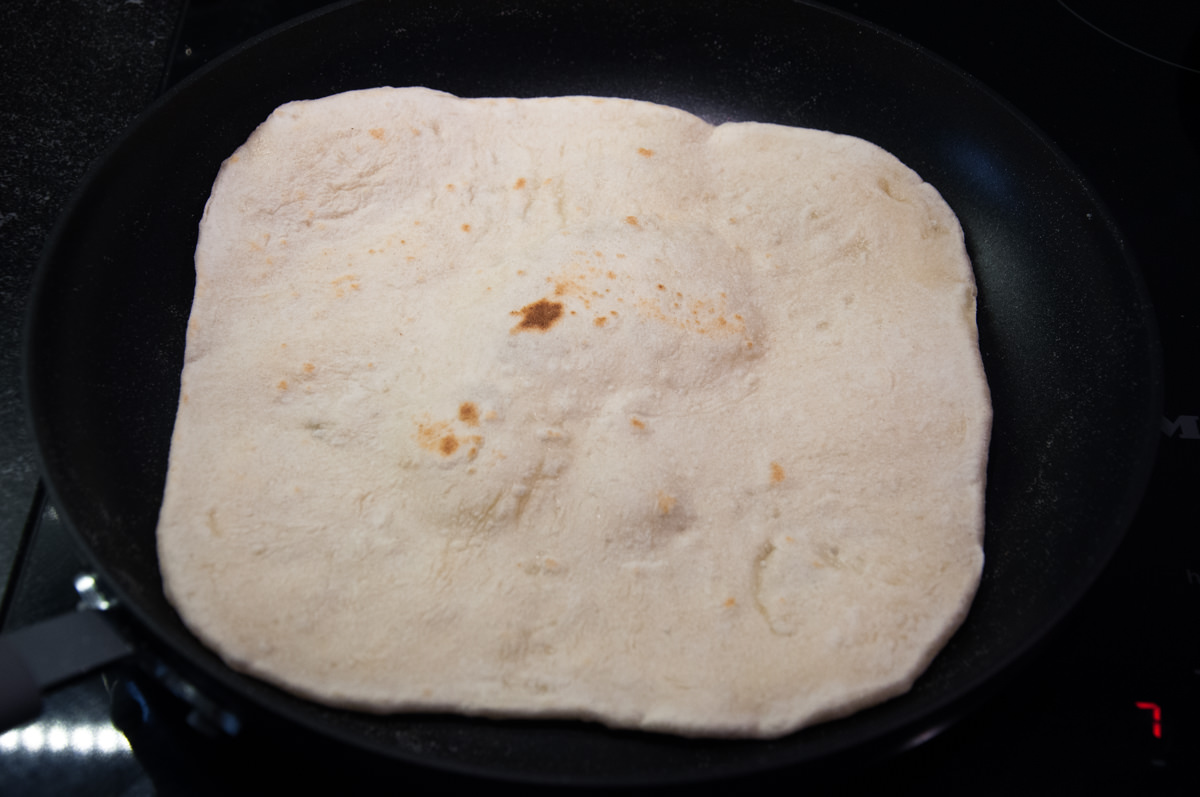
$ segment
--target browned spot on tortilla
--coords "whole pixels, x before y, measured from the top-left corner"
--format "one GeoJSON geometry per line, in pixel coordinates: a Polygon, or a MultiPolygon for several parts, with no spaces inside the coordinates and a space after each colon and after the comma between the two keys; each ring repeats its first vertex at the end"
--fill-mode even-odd
{"type": "Polygon", "coordinates": [[[288,384],[286,380],[279,380],[281,381],[277,384],[277,388],[281,390],[288,390],[288,384]]]}
{"type": "Polygon", "coordinates": [[[653,150],[646,148],[640,147],[638,150],[638,154],[644,157],[650,157],[655,154],[653,150]]]}
{"type": "Polygon", "coordinates": [[[456,189],[454,184],[447,184],[445,187],[447,191],[452,192],[456,189]]]}
{"type": "Polygon", "coordinates": [[[608,319],[604,316],[600,316],[595,318],[593,322],[595,326],[599,327],[603,327],[606,323],[608,319]]]}
{"type": "Polygon", "coordinates": [[[458,414],[459,420],[469,426],[477,426],[479,422],[479,414],[477,406],[471,402],[463,402],[459,408],[458,414]]]}
{"type": "Polygon", "coordinates": [[[645,429],[645,423],[637,418],[631,418],[630,422],[632,426],[638,429],[645,429]]]}
{"type": "Polygon", "coordinates": [[[633,226],[638,226],[639,224],[637,217],[630,215],[625,218],[626,223],[633,226]]]}
{"type": "Polygon", "coordinates": [[[313,363],[305,362],[302,367],[305,373],[311,373],[316,369],[313,363]]]}
{"type": "Polygon", "coordinates": [[[677,502],[676,498],[659,490],[657,500],[657,506],[660,514],[665,515],[669,514],[673,509],[677,502]]]}
{"type": "Polygon", "coordinates": [[[461,227],[462,231],[467,232],[469,232],[471,228],[470,224],[465,223],[461,225],[461,227]]]}
{"type": "Polygon", "coordinates": [[[460,442],[450,429],[450,424],[446,421],[425,424],[419,423],[417,429],[417,442],[425,450],[445,456],[450,456],[458,449],[460,442]]]}
{"type": "Polygon", "coordinates": [[[732,607],[736,605],[736,599],[733,597],[728,597],[724,603],[724,607],[732,607]]]}
{"type": "Polygon", "coordinates": [[[382,140],[384,136],[384,128],[374,128],[369,130],[370,135],[378,140],[382,140]]]}
{"type": "Polygon", "coordinates": [[[771,462],[770,467],[770,473],[771,471],[770,479],[772,483],[778,483],[783,481],[786,475],[782,466],[777,462],[771,462]]]}
{"type": "Polygon", "coordinates": [[[521,322],[510,331],[514,334],[524,330],[546,331],[563,315],[563,307],[562,303],[550,301],[546,299],[540,299],[513,313],[522,316],[521,322]]]}
{"type": "Polygon", "coordinates": [[[514,189],[521,189],[525,187],[526,183],[526,179],[522,177],[523,178],[518,178],[514,184],[514,189]]]}

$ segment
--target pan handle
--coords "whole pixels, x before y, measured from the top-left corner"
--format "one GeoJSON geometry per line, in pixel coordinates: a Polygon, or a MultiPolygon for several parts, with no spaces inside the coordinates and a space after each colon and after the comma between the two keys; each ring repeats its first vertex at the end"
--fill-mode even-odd
{"type": "Polygon", "coordinates": [[[88,610],[69,613],[0,636],[0,733],[37,717],[41,710],[43,691],[131,655],[134,649],[112,626],[100,611],[88,610]]]}

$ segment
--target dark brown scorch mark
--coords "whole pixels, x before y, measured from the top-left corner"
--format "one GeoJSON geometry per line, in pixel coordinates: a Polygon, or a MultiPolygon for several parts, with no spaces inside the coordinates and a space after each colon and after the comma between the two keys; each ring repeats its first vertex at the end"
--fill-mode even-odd
{"type": "Polygon", "coordinates": [[[513,315],[522,315],[522,320],[510,331],[514,334],[518,332],[527,330],[538,331],[546,331],[563,315],[563,303],[553,302],[546,299],[541,299],[514,312],[513,315]]]}

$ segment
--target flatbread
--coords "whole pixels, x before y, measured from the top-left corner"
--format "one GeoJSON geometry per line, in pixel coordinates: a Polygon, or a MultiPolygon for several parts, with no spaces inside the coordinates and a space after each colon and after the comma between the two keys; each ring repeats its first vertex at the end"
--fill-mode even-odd
{"type": "Polygon", "coordinates": [[[708,736],[774,737],[905,692],[964,618],[981,574],[985,466],[992,413],[975,328],[975,287],[959,224],[936,190],[882,149],[850,136],[757,123],[712,125],[683,111],[647,103],[603,98],[460,99],[433,90],[380,88],[281,106],[221,168],[199,229],[196,288],[158,539],[165,592],[188,626],[232,666],[318,702],[374,712],[424,711],[590,719],[618,727],[708,736]]]}

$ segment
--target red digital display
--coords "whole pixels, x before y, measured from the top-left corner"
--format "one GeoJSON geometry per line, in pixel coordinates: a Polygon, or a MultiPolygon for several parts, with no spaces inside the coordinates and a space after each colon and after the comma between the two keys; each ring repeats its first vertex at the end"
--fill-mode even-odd
{"type": "Polygon", "coordinates": [[[1136,702],[1136,708],[1143,710],[1147,710],[1151,712],[1152,722],[1152,731],[1155,738],[1162,738],[1161,717],[1161,709],[1158,704],[1150,702],[1136,702]]]}

